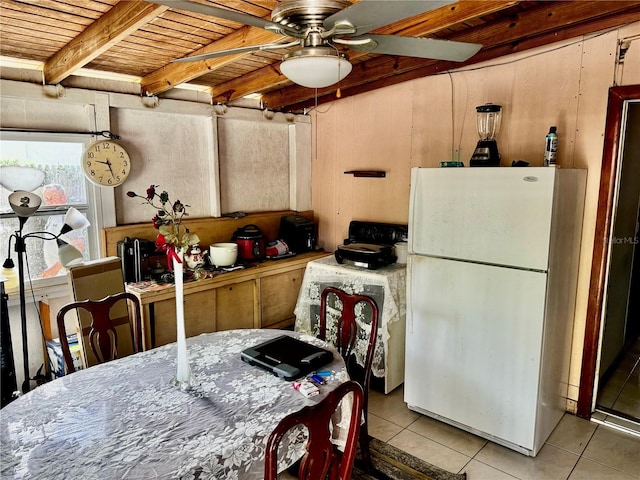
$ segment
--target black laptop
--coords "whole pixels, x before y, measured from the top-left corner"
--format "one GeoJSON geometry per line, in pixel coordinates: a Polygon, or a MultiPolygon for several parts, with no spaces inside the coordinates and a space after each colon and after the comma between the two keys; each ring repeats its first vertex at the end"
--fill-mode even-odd
{"type": "Polygon", "coordinates": [[[333,359],[333,352],[286,335],[282,335],[241,351],[241,359],[247,363],[264,369],[285,380],[292,380],[300,378],[330,363],[333,359]]]}

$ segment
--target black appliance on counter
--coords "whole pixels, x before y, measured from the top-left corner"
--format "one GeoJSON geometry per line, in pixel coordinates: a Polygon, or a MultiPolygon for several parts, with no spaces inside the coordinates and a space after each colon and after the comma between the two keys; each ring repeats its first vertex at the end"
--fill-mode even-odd
{"type": "Polygon", "coordinates": [[[408,235],[408,225],[359,221],[351,221],[349,227],[349,234],[343,245],[339,245],[334,255],[339,264],[348,264],[373,270],[396,262],[397,258],[394,252],[394,245],[399,242],[407,241],[408,235]]]}
{"type": "Polygon", "coordinates": [[[314,250],[317,242],[316,226],[313,221],[301,215],[289,215],[281,217],[279,232],[279,236],[287,245],[290,251],[297,253],[302,253],[314,250]]]}
{"type": "Polygon", "coordinates": [[[117,253],[121,260],[122,270],[125,283],[138,282],[151,278],[151,272],[159,263],[164,273],[166,263],[166,254],[163,252],[157,252],[155,242],[145,239],[125,237],[122,241],[117,241],[117,253]]]}

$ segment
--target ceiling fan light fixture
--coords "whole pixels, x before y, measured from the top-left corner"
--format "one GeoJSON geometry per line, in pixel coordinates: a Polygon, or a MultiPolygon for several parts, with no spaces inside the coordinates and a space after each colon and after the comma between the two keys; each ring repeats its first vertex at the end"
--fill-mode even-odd
{"type": "Polygon", "coordinates": [[[345,54],[341,54],[331,47],[303,47],[288,54],[284,57],[280,67],[282,73],[293,82],[299,85],[310,88],[320,88],[327,87],[340,81],[346,77],[352,70],[352,66],[345,54]]]}

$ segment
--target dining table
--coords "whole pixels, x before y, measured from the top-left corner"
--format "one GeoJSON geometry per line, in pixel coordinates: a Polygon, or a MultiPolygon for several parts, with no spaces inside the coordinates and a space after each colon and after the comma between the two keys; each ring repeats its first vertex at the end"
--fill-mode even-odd
{"type": "MultiPolygon", "coordinates": [[[[84,480],[171,479],[205,480],[212,479],[263,479],[265,448],[269,435],[283,417],[306,406],[319,402],[335,387],[349,378],[343,360],[333,347],[312,336],[286,330],[264,329],[240,329],[204,334],[187,339],[188,358],[195,385],[186,392],[172,385],[176,370],[176,343],[170,344],[81,370],[44,384],[11,402],[0,411],[0,475],[2,479],[59,480],[75,478],[84,480]],[[241,351],[283,334],[290,335],[333,352],[333,360],[321,369],[331,373],[319,387],[319,394],[306,398],[293,384],[241,359],[241,351]]],[[[291,436],[279,460],[280,469],[286,469],[304,453],[304,434],[291,436]]],[[[348,424],[349,414],[343,413],[344,418],[337,418],[335,431],[340,432],[340,425],[348,424]]]]}

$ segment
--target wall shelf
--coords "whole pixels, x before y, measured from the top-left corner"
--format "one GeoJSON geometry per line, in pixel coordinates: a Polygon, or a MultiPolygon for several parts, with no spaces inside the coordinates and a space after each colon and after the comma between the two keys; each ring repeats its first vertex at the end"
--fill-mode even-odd
{"type": "Polygon", "coordinates": [[[378,170],[351,170],[349,171],[345,171],[344,174],[351,174],[355,177],[383,178],[386,177],[386,172],[378,170]]]}

